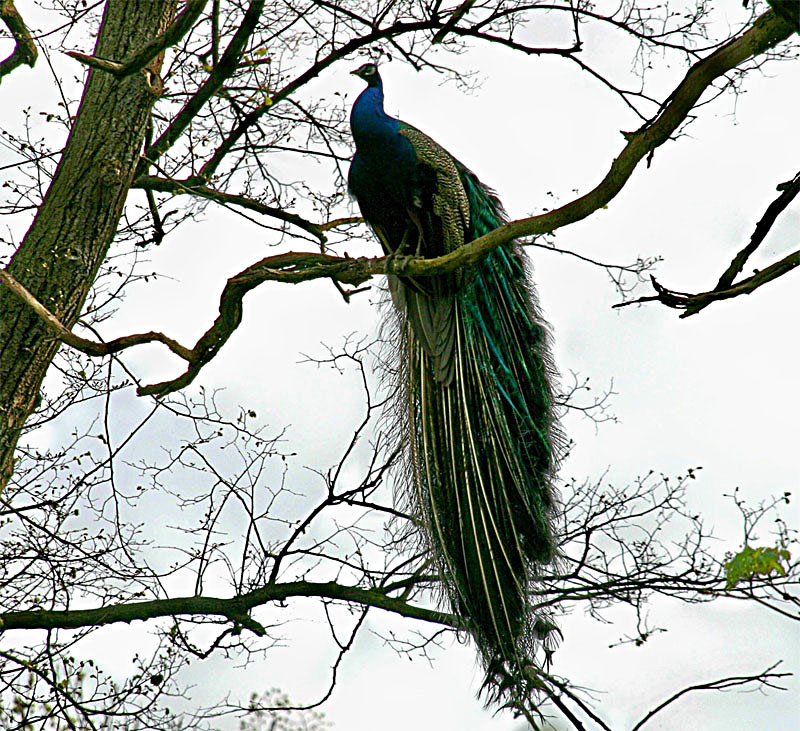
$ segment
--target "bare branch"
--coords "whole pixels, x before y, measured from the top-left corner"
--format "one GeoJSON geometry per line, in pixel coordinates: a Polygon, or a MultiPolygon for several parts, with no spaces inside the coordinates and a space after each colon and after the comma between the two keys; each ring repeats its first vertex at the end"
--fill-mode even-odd
{"type": "Polygon", "coordinates": [[[724,690],[730,688],[753,684],[771,687],[780,687],[774,685],[774,681],[781,678],[790,677],[794,674],[788,672],[780,673],[773,672],[780,663],[779,661],[760,673],[752,675],[736,676],[728,677],[690,686],[674,694],[648,713],[633,727],[631,731],[637,731],[641,728],[655,715],[669,705],[688,693],[700,690],[724,690]]]}
{"type": "Polygon", "coordinates": [[[0,63],[0,79],[24,63],[33,68],[38,55],[38,51],[28,30],[21,16],[15,7],[13,0],[0,0],[0,18],[9,29],[16,42],[15,48],[11,55],[0,63]]]}
{"type": "Polygon", "coordinates": [[[91,356],[104,356],[112,354],[133,346],[153,342],[159,342],[165,345],[173,352],[186,360],[192,360],[192,352],[172,339],[158,332],[151,332],[121,337],[107,343],[100,343],[80,337],[69,330],[22,285],[11,274],[4,270],[0,270],[0,280],[36,313],[58,339],[74,348],[91,356]]]}
{"type": "MultiPolygon", "coordinates": [[[[131,188],[139,188],[149,191],[155,191],[167,193],[193,195],[225,205],[233,205],[281,220],[296,226],[312,234],[324,243],[326,239],[323,232],[341,224],[338,222],[330,222],[322,224],[317,224],[307,220],[300,216],[276,207],[267,205],[246,196],[236,195],[213,189],[203,184],[202,179],[178,180],[169,180],[153,176],[138,176],[131,188]]],[[[363,220],[359,218],[343,219],[346,224],[363,220]]]]}
{"type": "Polygon", "coordinates": [[[756,271],[754,275],[733,286],[734,279],[742,270],[747,260],[758,248],[764,240],[780,214],[787,207],[800,191],[800,172],[792,179],[776,187],[781,193],[778,198],[771,203],[757,224],[748,244],[739,251],[721,277],[713,290],[696,294],[691,294],[668,289],[651,277],[652,284],[657,295],[643,297],[614,305],[615,308],[651,301],[658,301],[670,308],[687,310],[679,317],[683,318],[696,314],[713,302],[751,293],[761,286],[791,271],[800,264],[800,251],[794,252],[764,269],[756,271]]]}
{"type": "Polygon", "coordinates": [[[195,596],[116,604],[94,609],[53,611],[49,610],[0,613],[0,632],[15,629],[71,629],[171,616],[188,615],[222,616],[250,629],[260,637],[266,631],[246,614],[254,608],[272,602],[279,602],[296,597],[316,597],[338,600],[381,609],[407,617],[456,628],[460,626],[456,617],[449,614],[416,606],[390,596],[383,590],[347,586],[331,582],[311,582],[300,581],[270,584],[259,589],[227,599],[212,597],[195,596]]]}
{"type": "Polygon", "coordinates": [[[646,296],[612,306],[618,308],[629,305],[651,301],[657,301],[673,309],[686,309],[681,318],[694,314],[715,301],[733,298],[745,294],[750,294],[763,285],[780,277],[792,271],[800,265],[800,249],[749,277],[729,289],[717,290],[696,294],[684,293],[667,289],[651,276],[651,283],[658,294],[651,296],[646,296]]]}
{"type": "MultiPolygon", "coordinates": [[[[800,190],[800,172],[798,172],[792,180],[778,186],[777,190],[782,191],[776,200],[771,203],[757,224],[749,242],[734,258],[726,271],[722,275],[713,291],[720,291],[729,289],[733,283],[735,278],[742,270],[748,258],[752,255],[765,239],[778,217],[797,195],[800,190]]],[[[698,305],[688,307],[682,318],[695,314],[708,304],[698,305]]]]}
{"type": "Polygon", "coordinates": [[[736,256],[727,270],[721,277],[715,289],[725,289],[732,285],[736,275],[741,272],[747,260],[763,241],[779,216],[797,195],[800,190],[800,172],[798,172],[793,179],[777,186],[777,190],[782,191],[779,197],[770,204],[762,218],[757,224],[749,242],[736,256]]]}
{"type": "Polygon", "coordinates": [[[121,62],[117,62],[73,51],[66,52],[67,55],[90,67],[109,72],[120,79],[145,69],[152,60],[166,49],[178,43],[191,29],[201,14],[208,0],[187,0],[185,9],[163,33],[121,62]]]}
{"type": "Polygon", "coordinates": [[[476,0],[464,0],[452,13],[445,24],[442,27],[434,36],[431,42],[433,44],[438,44],[442,42],[446,36],[456,25],[461,19],[471,8],[476,0]]]}

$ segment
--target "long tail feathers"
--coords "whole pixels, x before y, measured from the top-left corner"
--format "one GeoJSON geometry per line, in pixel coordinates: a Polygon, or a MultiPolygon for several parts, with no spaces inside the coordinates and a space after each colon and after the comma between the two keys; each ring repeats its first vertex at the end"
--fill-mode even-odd
{"type": "MultiPolygon", "coordinates": [[[[408,477],[414,491],[406,496],[407,507],[423,519],[425,544],[436,561],[450,609],[463,620],[478,646],[487,672],[486,685],[491,700],[513,704],[530,689],[529,672],[546,621],[532,611],[529,592],[540,566],[551,561],[556,551],[550,522],[555,502],[551,485],[555,456],[551,383],[553,374],[547,349],[547,333],[527,287],[524,259],[514,244],[497,250],[468,274],[448,313],[454,322],[438,329],[453,333],[454,344],[442,348],[453,359],[444,367],[435,348],[421,342],[414,312],[417,293],[405,292],[405,315],[401,314],[402,393],[405,403],[401,429],[405,432],[408,477]]],[[[396,305],[402,298],[397,296],[398,281],[392,282],[396,305]]]]}

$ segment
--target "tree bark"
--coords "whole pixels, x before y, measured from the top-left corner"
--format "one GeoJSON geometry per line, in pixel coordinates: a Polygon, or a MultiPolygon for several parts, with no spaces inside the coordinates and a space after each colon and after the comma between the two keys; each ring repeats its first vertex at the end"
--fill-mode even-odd
{"type": "MultiPolygon", "coordinates": [[[[139,158],[150,111],[161,90],[160,71],[163,53],[141,72],[123,80],[98,70],[90,70],[78,113],[57,171],[34,220],[21,245],[7,269],[19,281],[69,329],[73,327],[115,235],[134,170],[139,158]]],[[[42,381],[59,345],[35,313],[6,288],[0,286],[0,493],[13,472],[13,454],[26,419],[37,406],[42,381]]],[[[94,54],[107,59],[123,59],[163,32],[176,12],[177,0],[108,0],[94,54]]]]}

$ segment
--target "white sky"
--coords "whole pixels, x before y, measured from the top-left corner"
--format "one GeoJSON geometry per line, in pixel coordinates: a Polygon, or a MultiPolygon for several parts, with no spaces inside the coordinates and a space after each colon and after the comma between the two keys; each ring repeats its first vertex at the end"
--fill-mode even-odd
{"type": "MultiPolygon", "coordinates": [[[[597,478],[605,471],[616,485],[652,470],[674,476],[702,464],[690,501],[733,551],[738,547],[739,526],[725,494],[737,487],[751,501],[797,489],[800,405],[797,274],[791,274],[747,297],[716,304],[687,321],[658,305],[611,310],[618,297],[602,271],[572,258],[531,250],[541,304],[554,329],[556,361],[560,370],[590,376],[598,392],[613,379],[615,423],[599,427],[573,419],[566,426],[579,446],[564,467],[563,477],[597,478]]],[[[639,256],[663,255],[655,275],[665,285],[684,292],[709,289],[750,234],[781,182],[791,178],[800,164],[797,125],[800,114],[800,63],[771,66],[767,75],[752,75],[736,105],[730,95],[703,109],[688,136],[659,148],[649,171],[642,166],[608,209],[558,233],[557,245],[604,261],[627,263],[639,256]]],[[[485,47],[460,64],[479,63],[484,83],[472,96],[397,62],[383,66],[388,110],[432,135],[497,190],[513,218],[553,205],[548,190],[564,202],[596,185],[623,144],[619,130],[636,128],[636,121],[621,103],[562,60],[525,59],[485,47]]],[[[288,423],[292,445],[307,464],[332,464],[362,407],[354,378],[331,376],[297,363],[301,353],[322,354],[321,341],[334,345],[348,332],[372,332],[377,314],[366,295],[346,306],[328,282],[298,286],[264,285],[245,299],[245,323],[196,382],[210,389],[224,385],[228,404],[244,403],[276,429],[288,423]]],[[[607,647],[631,629],[630,617],[619,611],[620,624],[602,624],[574,613],[561,621],[564,640],[555,657],[554,672],[601,691],[599,711],[613,729],[625,728],[668,695],[688,684],[762,669],[781,658],[789,671],[800,672],[800,637],[796,623],[726,601],[696,608],[659,600],[652,605],[651,623],[668,629],[641,646],[607,647]]],[[[412,728],[508,731],[525,727],[506,714],[493,715],[474,697],[481,678],[471,647],[454,645],[434,653],[434,664],[398,656],[371,632],[406,631],[412,622],[373,611],[341,671],[338,688],[324,710],[337,729],[398,731],[412,728]]],[[[225,279],[265,254],[261,229],[211,206],[202,221],[186,225],[152,254],[153,268],[173,275],[130,297],[104,336],[156,328],[189,344],[214,318],[225,279]]],[[[247,692],[279,686],[298,704],[318,698],[327,686],[330,655],[323,618],[311,600],[293,602],[287,645],[246,670],[219,657],[191,668],[197,702],[208,703],[223,689],[247,692]]],[[[646,728],[718,731],[787,730],[799,728],[800,684],[792,677],[788,693],[717,693],[689,695],[646,728]]],[[[800,244],[800,208],[795,200],[746,271],[778,259],[800,244]]],[[[168,378],[181,366],[150,347],[126,359],[146,381],[168,378]]],[[[315,82],[355,97],[363,86],[344,62],[315,82]]],[[[139,641],[142,625],[99,631],[93,653],[139,641]]],[[[19,71],[2,86],[2,95],[20,93],[33,75],[47,74],[40,65],[34,72],[19,71]]],[[[672,88],[684,72],[677,66],[663,72],[664,89],[672,88]]],[[[797,526],[797,511],[792,505],[784,516],[797,526]]],[[[255,618],[281,617],[261,610],[255,618]]]]}

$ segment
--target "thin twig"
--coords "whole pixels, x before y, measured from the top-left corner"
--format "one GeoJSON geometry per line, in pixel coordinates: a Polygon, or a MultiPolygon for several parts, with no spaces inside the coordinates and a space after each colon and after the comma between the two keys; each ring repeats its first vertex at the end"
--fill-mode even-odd
{"type": "Polygon", "coordinates": [[[743,676],[733,676],[687,687],[674,694],[644,716],[630,731],[637,731],[654,716],[660,711],[686,694],[698,690],[719,690],[754,683],[771,686],[770,680],[787,677],[791,677],[792,673],[776,673],[772,672],[780,663],[779,661],[757,675],[743,676]]]}

